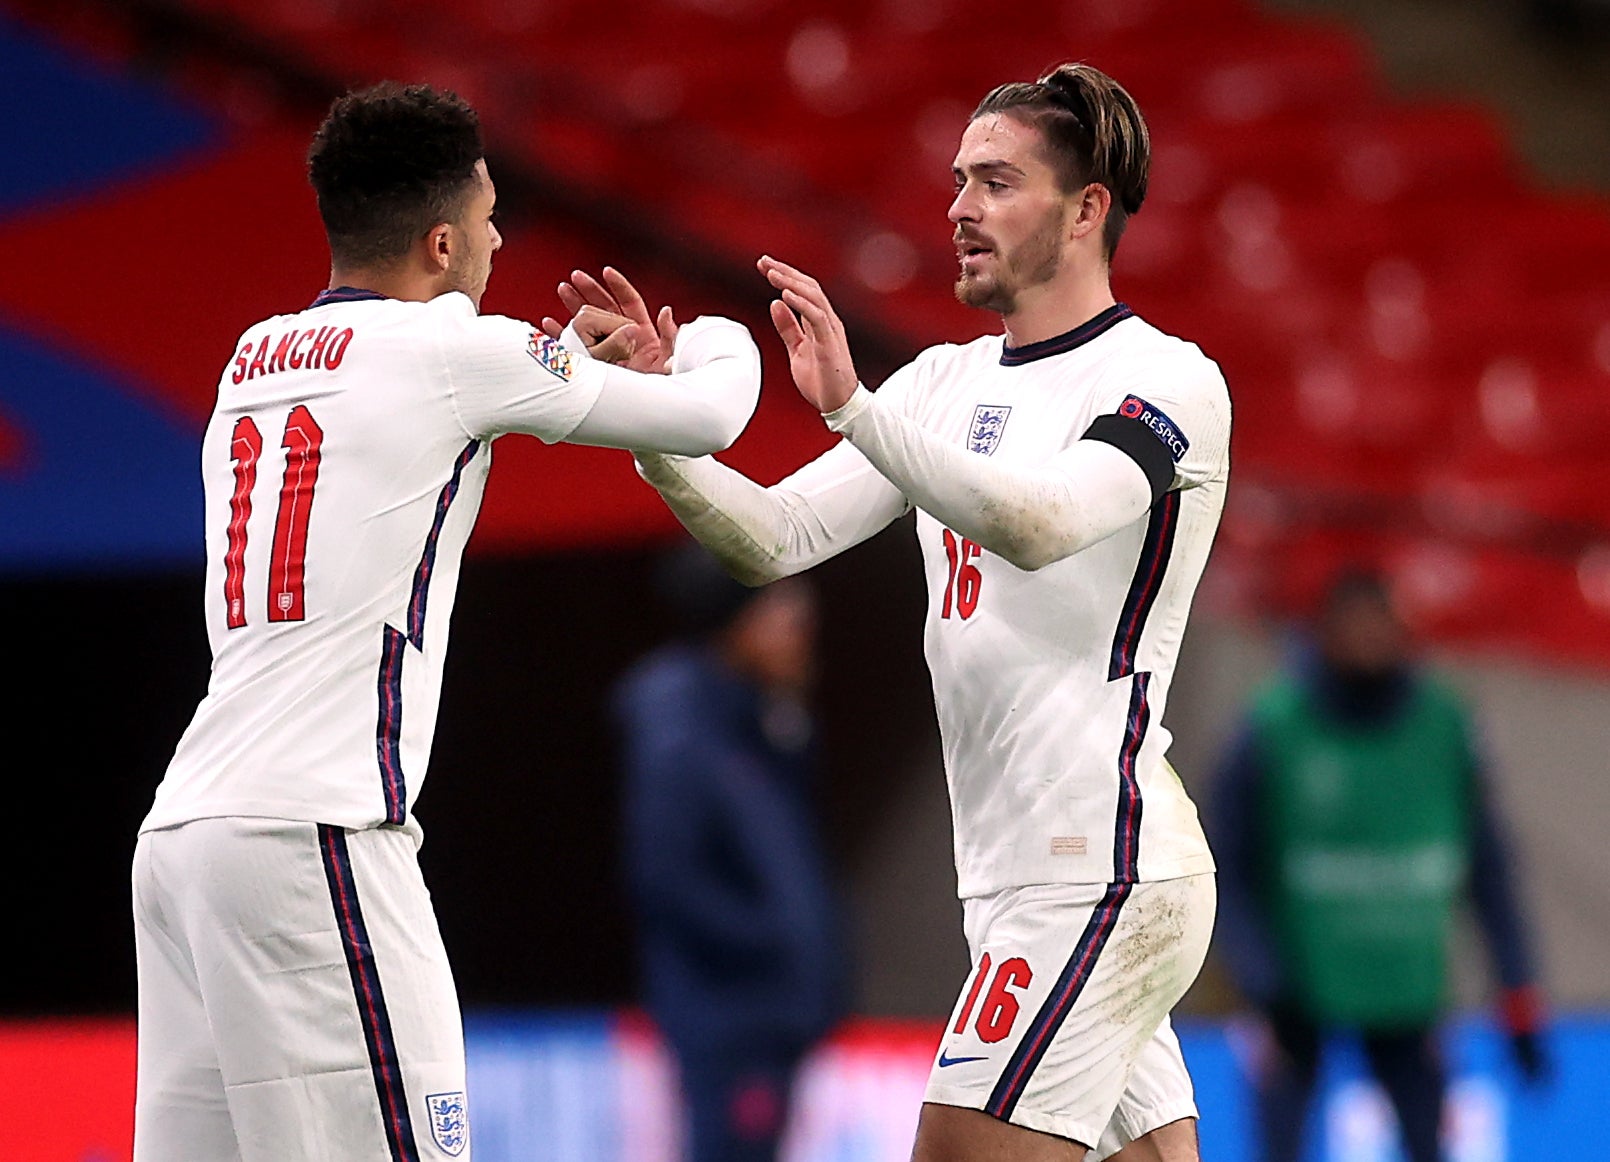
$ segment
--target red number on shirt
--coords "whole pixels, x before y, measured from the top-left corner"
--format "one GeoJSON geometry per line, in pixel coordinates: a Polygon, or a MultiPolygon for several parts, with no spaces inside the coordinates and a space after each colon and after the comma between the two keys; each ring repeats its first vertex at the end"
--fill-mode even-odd
{"type": "MultiPolygon", "coordinates": [[[[299,405],[289,413],[282,443],[288,453],[277,515],[269,573],[268,614],[270,622],[304,620],[303,589],[305,555],[309,520],[320,463],[323,432],[305,406],[299,405]]],[[[231,630],[246,624],[244,585],[247,527],[252,509],[251,498],[263,445],[259,429],[251,417],[240,417],[235,426],[230,444],[235,476],[226,541],[225,578],[226,624],[231,630]]]]}
{"type": "Polygon", "coordinates": [[[949,564],[949,574],[942,607],[942,619],[951,618],[953,605],[957,614],[963,619],[969,618],[976,610],[982,583],[982,575],[978,567],[970,562],[982,554],[982,547],[968,539],[959,539],[947,528],[943,533],[944,544],[949,564]]]}
{"type": "Polygon", "coordinates": [[[304,620],[303,595],[304,563],[309,518],[319,469],[323,433],[305,406],[299,405],[288,416],[282,444],[288,453],[276,521],[270,571],[268,617],[270,622],[304,620]]]}
{"type": "Polygon", "coordinates": [[[238,628],[246,623],[244,597],[244,559],[247,525],[251,512],[251,493],[255,485],[257,465],[262,449],[262,436],[251,417],[240,417],[232,433],[231,456],[234,463],[235,486],[230,501],[230,520],[227,528],[224,588],[228,629],[238,628]]]}
{"type": "Polygon", "coordinates": [[[1009,1034],[1020,1010],[1018,998],[1009,989],[1026,987],[1032,980],[1032,972],[1024,958],[1014,957],[1002,963],[997,971],[976,1023],[976,1033],[984,1043],[997,1043],[1009,1034]]]}

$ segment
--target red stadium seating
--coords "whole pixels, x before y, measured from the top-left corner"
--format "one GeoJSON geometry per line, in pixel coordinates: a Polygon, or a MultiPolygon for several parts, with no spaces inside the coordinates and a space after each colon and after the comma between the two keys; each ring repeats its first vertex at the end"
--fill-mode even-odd
{"type": "MultiPolygon", "coordinates": [[[[497,147],[569,186],[626,200],[642,218],[736,268],[775,252],[819,274],[847,313],[906,349],[975,331],[980,320],[950,300],[949,160],[966,113],[989,86],[1065,59],[1087,59],[1122,79],[1149,114],[1156,148],[1152,194],[1117,256],[1116,289],[1146,317],[1196,340],[1227,369],[1237,409],[1236,462],[1244,490],[1284,497],[1283,551],[1226,563],[1248,603],[1299,604],[1341,560],[1370,557],[1430,577],[1439,551],[1459,560],[1459,584],[1423,585],[1426,623],[1446,634],[1610,659],[1610,623],[1598,544],[1610,542],[1610,509],[1598,480],[1610,405],[1610,222],[1603,200],[1550,195],[1528,183],[1490,113],[1446,102],[1405,103],[1385,93],[1362,40],[1337,23],[1270,15],[1241,0],[1021,0],[1007,17],[949,0],[650,0],[607,15],[577,0],[189,0],[189,6],[298,57],[342,84],[395,76],[456,85],[481,106],[497,147]],[[1401,542],[1373,541],[1384,515],[1401,542]]],[[[1255,525],[1233,502],[1226,543],[1255,525]]]]}

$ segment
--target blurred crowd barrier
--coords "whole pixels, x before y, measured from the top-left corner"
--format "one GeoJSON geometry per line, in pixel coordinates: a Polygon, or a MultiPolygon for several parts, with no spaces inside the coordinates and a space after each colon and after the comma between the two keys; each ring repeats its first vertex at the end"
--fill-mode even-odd
{"type": "MultiPolygon", "coordinates": [[[[670,1060],[650,1025],[637,1015],[591,1012],[480,1012],[467,1018],[473,1151],[480,1162],[677,1162],[679,1146],[670,1060]]],[[[1610,1126],[1610,1014],[1565,1016],[1552,1033],[1556,1075],[1549,1086],[1529,1091],[1509,1072],[1499,1035],[1484,1020],[1464,1019],[1452,1025],[1446,1046],[1454,1080],[1445,1126],[1448,1162],[1510,1162],[1539,1157],[1598,1158],[1610,1126]]],[[[26,1162],[119,1162],[130,1157],[135,1031],[131,1020],[72,1020],[0,1024],[0,1092],[17,1112],[0,1142],[0,1157],[26,1162]]],[[[925,1022],[862,1020],[849,1023],[812,1057],[805,1070],[796,1119],[783,1150],[784,1162],[905,1162],[939,1027],[925,1022]]],[[[1192,1021],[1178,1027],[1198,1091],[1203,1157],[1225,1162],[1251,1162],[1250,1108],[1241,1066],[1260,1046],[1255,1031],[1242,1025],[1192,1021]]],[[[1308,1162],[1399,1162],[1386,1098],[1365,1077],[1357,1052],[1344,1042],[1328,1057],[1317,1116],[1323,1120],[1320,1150],[1308,1162]]]]}

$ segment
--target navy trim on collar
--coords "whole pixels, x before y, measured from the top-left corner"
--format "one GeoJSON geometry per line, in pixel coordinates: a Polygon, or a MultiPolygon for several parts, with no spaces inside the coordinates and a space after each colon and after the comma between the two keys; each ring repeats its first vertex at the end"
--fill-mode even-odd
{"type": "Polygon", "coordinates": [[[1133,312],[1125,303],[1116,303],[1074,329],[1049,339],[1015,348],[1003,344],[999,363],[1004,366],[1019,366],[1047,357],[1066,353],[1096,338],[1122,320],[1133,316],[1133,312]]]}
{"type": "Polygon", "coordinates": [[[387,296],[371,290],[344,286],[321,291],[310,305],[309,309],[329,304],[371,300],[385,300],[387,296]]]}

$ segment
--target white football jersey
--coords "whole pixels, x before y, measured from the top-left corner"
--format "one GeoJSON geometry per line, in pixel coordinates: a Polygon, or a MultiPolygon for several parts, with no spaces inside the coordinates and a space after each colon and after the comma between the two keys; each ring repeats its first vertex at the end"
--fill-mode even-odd
{"type": "Polygon", "coordinates": [[[999,335],[927,350],[876,393],[929,432],[1001,462],[1038,466],[1082,438],[1098,416],[1115,414],[1139,419],[1165,445],[1176,468],[1172,486],[1141,521],[1036,572],[1023,571],[959,536],[919,509],[916,526],[924,557],[930,602],[925,635],[952,804],[960,894],[967,898],[1028,884],[1161,880],[1214,869],[1195,809],[1165,757],[1171,739],[1162,721],[1187,616],[1223,507],[1228,478],[1230,402],[1221,371],[1197,347],[1161,332],[1119,305],[1062,337],[1010,350],[999,335]]]}
{"type": "Polygon", "coordinates": [[[422,304],[344,290],[324,293],[308,311],[267,319],[244,332],[224,373],[202,447],[207,562],[206,615],[213,660],[208,692],[180,742],[142,831],[205,817],[257,816],[360,828],[406,821],[429,763],[445,651],[462,553],[477,516],[496,435],[524,431],[552,443],[568,436],[588,413],[602,389],[606,365],[577,358],[524,321],[478,314],[468,297],[453,292],[422,304]]]}

